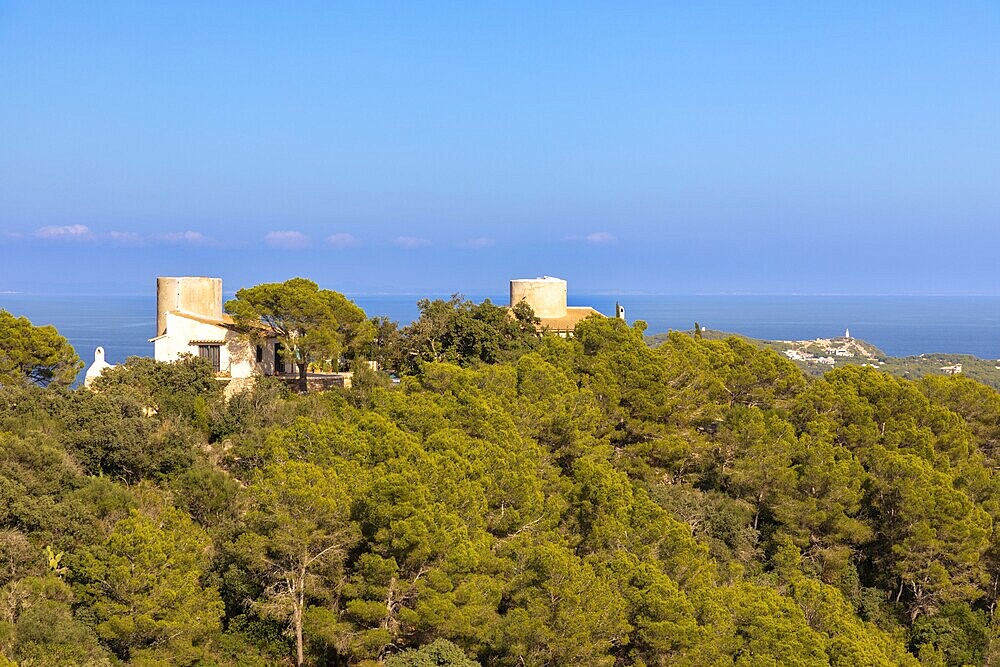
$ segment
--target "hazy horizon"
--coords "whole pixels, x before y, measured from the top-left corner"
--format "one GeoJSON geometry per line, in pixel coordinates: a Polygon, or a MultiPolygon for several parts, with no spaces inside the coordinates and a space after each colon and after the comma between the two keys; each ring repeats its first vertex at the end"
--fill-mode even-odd
{"type": "MultiPolygon", "coordinates": [[[[569,296],[570,303],[582,296],[689,297],[759,297],[854,298],[947,299],[951,298],[990,299],[1000,298],[1000,294],[976,293],[893,293],[779,292],[671,292],[628,290],[588,290],[571,292],[569,296]]],[[[507,298],[506,293],[488,288],[455,290],[402,290],[398,291],[378,290],[337,290],[336,286],[320,285],[326,289],[333,289],[347,296],[426,297],[449,297],[457,294],[469,298],[507,298]]],[[[145,291],[117,291],[113,289],[96,291],[52,291],[0,290],[0,295],[59,297],[80,296],[156,297],[155,287],[145,291]]],[[[234,297],[236,290],[223,289],[224,298],[234,297]]],[[[526,278],[535,276],[520,276],[526,278]]]]}

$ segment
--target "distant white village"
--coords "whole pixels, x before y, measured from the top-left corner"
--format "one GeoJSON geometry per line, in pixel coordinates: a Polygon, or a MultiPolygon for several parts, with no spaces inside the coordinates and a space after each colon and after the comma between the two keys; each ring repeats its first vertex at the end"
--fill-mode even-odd
{"type": "MultiPolygon", "coordinates": [[[[834,367],[838,361],[862,360],[861,366],[881,368],[887,363],[878,357],[878,351],[868,344],[853,338],[848,328],[843,337],[796,341],[774,341],[790,347],[781,352],[790,360],[810,365],[834,367]]],[[[962,363],[953,363],[941,367],[937,370],[946,375],[954,375],[963,373],[962,363]]]]}
{"type": "Polygon", "coordinates": [[[793,361],[832,366],[836,364],[837,358],[861,358],[866,360],[868,366],[876,367],[885,364],[874,356],[873,350],[861,342],[853,339],[848,328],[843,337],[835,338],[822,338],[806,341],[779,341],[782,343],[794,346],[784,351],[784,355],[793,361]]]}

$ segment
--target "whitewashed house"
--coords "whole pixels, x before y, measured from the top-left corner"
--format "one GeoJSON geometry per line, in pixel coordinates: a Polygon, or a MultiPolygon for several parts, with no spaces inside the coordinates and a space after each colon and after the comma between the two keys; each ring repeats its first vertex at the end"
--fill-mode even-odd
{"type": "Polygon", "coordinates": [[[266,338],[254,343],[236,329],[233,319],[222,311],[222,282],[220,278],[198,277],[158,277],[157,282],[157,335],[149,341],[154,344],[154,357],[157,361],[174,362],[186,354],[202,357],[212,364],[218,378],[238,380],[260,375],[280,374],[286,371],[281,361],[280,344],[273,338],[266,338]],[[278,364],[274,363],[277,351],[278,364]]]}

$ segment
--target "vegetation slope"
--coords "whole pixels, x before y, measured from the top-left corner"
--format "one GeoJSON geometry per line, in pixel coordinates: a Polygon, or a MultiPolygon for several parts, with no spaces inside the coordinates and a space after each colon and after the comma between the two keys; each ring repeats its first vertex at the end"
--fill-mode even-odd
{"type": "Polygon", "coordinates": [[[453,301],[421,302],[422,320],[401,330],[386,321],[372,322],[378,333],[356,359],[379,358],[404,374],[398,387],[358,362],[354,390],[300,396],[266,380],[226,403],[208,365],[195,358],[169,365],[136,358],[106,374],[93,391],[5,379],[0,395],[0,664],[35,665],[608,665],[986,665],[1000,661],[994,617],[1000,571],[999,393],[962,376],[906,381],[869,368],[846,367],[814,379],[780,356],[736,338],[709,340],[673,333],[655,349],[645,344],[642,327],[596,317],[579,324],[574,339],[539,336],[492,305],[453,301]]]}

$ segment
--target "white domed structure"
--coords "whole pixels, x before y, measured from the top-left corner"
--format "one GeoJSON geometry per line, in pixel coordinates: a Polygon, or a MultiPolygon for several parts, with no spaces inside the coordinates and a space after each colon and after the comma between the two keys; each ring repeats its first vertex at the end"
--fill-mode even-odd
{"type": "Polygon", "coordinates": [[[95,350],[95,358],[93,363],[87,370],[84,382],[84,387],[90,387],[93,382],[102,374],[105,369],[112,368],[115,366],[105,361],[105,352],[103,347],[97,347],[95,350]]]}

